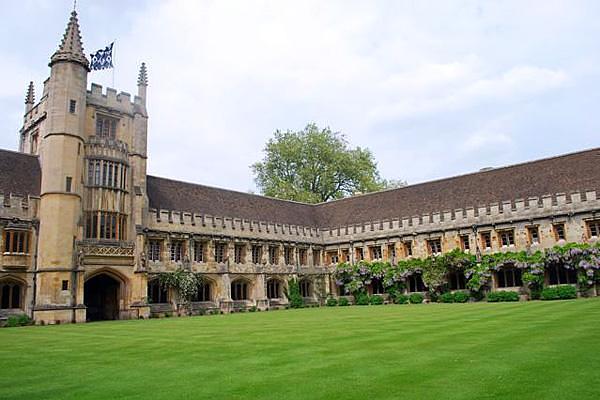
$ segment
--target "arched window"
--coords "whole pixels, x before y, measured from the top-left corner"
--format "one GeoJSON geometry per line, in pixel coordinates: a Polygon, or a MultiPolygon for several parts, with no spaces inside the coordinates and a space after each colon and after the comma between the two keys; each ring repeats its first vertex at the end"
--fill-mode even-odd
{"type": "Polygon", "coordinates": [[[0,282],[0,309],[17,309],[22,308],[22,301],[23,293],[24,289],[22,284],[16,281],[11,280],[8,280],[0,282]]]}
{"type": "Polygon", "coordinates": [[[148,282],[148,301],[151,303],[169,303],[168,296],[168,290],[160,284],[158,278],[148,282]]]}
{"type": "Polygon", "coordinates": [[[192,301],[201,302],[205,302],[212,301],[211,292],[211,286],[209,282],[202,282],[198,285],[198,289],[195,295],[192,300],[192,301]]]}
{"type": "Polygon", "coordinates": [[[300,282],[300,292],[302,297],[311,297],[312,293],[311,292],[311,284],[309,280],[303,280],[301,281],[300,282]]]}
{"type": "Polygon", "coordinates": [[[522,286],[521,270],[517,268],[513,267],[504,267],[496,272],[497,283],[497,287],[501,288],[510,287],[515,287],[522,286]]]}
{"type": "Polygon", "coordinates": [[[248,283],[244,281],[240,280],[238,280],[231,283],[231,297],[233,301],[247,300],[248,298],[248,283]]]}
{"type": "Polygon", "coordinates": [[[383,294],[384,292],[384,290],[382,282],[378,279],[373,279],[371,284],[372,288],[372,294],[383,294]]]}
{"type": "Polygon", "coordinates": [[[448,274],[448,282],[450,290],[456,290],[465,289],[466,287],[466,280],[464,272],[461,270],[451,270],[448,274]]]}
{"type": "Polygon", "coordinates": [[[568,284],[577,284],[577,271],[573,268],[568,269],[563,266],[555,264],[546,269],[549,276],[549,285],[568,284]]]}
{"type": "Polygon", "coordinates": [[[267,295],[268,299],[272,299],[281,298],[281,284],[279,280],[275,279],[272,279],[267,282],[267,295]]]}
{"type": "Polygon", "coordinates": [[[422,278],[421,274],[414,274],[409,277],[408,285],[409,283],[408,288],[409,292],[422,292],[426,291],[426,288],[422,279],[422,278]]]}

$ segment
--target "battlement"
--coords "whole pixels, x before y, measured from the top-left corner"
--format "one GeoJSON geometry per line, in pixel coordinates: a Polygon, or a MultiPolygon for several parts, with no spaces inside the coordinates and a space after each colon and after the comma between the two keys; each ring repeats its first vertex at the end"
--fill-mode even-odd
{"type": "Polygon", "coordinates": [[[145,115],[145,108],[142,99],[138,96],[134,96],[134,102],[131,101],[131,94],[126,92],[119,92],[115,89],[107,87],[105,92],[103,92],[103,87],[95,83],[91,83],[91,90],[87,90],[87,103],[90,105],[94,105],[103,107],[120,112],[128,114],[133,116],[136,113],[145,115]]]}
{"type": "Polygon", "coordinates": [[[252,239],[259,239],[298,242],[321,242],[321,230],[315,227],[311,227],[277,223],[266,221],[251,220],[224,216],[217,216],[178,211],[150,208],[149,213],[149,219],[148,228],[172,232],[228,236],[252,239]]]}
{"type": "Polygon", "coordinates": [[[231,217],[205,215],[179,211],[150,209],[149,228],[174,232],[196,233],[242,237],[250,237],[277,240],[304,241],[323,243],[362,241],[381,236],[394,236],[399,237],[424,233],[432,233],[450,230],[470,229],[474,226],[482,228],[488,227],[501,229],[515,223],[524,221],[530,223],[543,218],[558,220],[564,219],[578,213],[600,211],[600,199],[596,191],[562,193],[495,203],[491,204],[396,218],[370,221],[360,224],[323,228],[298,226],[265,221],[249,220],[231,217]]]}
{"type": "Polygon", "coordinates": [[[536,219],[549,218],[555,220],[571,216],[577,213],[600,211],[600,200],[599,195],[595,190],[585,192],[560,193],[524,199],[509,200],[491,204],[452,210],[447,210],[420,215],[408,216],[391,219],[369,221],[359,224],[336,227],[330,227],[322,229],[324,242],[328,243],[348,241],[361,241],[380,236],[398,236],[413,235],[423,233],[431,233],[470,228],[474,226],[482,228],[489,227],[502,229],[520,221],[527,221],[533,223],[536,219]]]}
{"type": "Polygon", "coordinates": [[[39,203],[39,197],[35,196],[21,196],[10,193],[4,193],[0,192],[0,218],[7,218],[32,219],[37,216],[39,203]]]}

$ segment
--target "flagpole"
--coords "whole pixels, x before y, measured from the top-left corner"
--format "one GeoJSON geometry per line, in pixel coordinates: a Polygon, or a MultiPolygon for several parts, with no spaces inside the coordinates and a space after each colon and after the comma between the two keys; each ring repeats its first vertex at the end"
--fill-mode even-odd
{"type": "Polygon", "coordinates": [[[114,80],[115,74],[115,65],[114,61],[115,57],[114,58],[115,53],[115,49],[114,44],[116,41],[116,39],[113,40],[112,55],[112,60],[113,64],[112,73],[112,87],[115,88],[115,84],[114,80]]]}

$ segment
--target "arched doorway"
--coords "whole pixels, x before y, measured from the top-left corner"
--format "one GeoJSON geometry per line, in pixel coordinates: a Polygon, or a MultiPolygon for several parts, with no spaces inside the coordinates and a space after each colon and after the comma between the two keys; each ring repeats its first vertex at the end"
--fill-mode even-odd
{"type": "Polygon", "coordinates": [[[119,319],[119,304],[120,282],[116,279],[107,274],[102,273],[91,278],[85,282],[84,289],[84,302],[87,308],[87,321],[110,320],[119,319]]]}

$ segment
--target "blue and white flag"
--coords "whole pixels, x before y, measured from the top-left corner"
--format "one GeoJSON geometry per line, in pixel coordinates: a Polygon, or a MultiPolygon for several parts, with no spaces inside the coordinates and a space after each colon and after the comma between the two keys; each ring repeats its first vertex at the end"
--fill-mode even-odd
{"type": "Polygon", "coordinates": [[[114,42],[108,46],[104,49],[101,49],[94,53],[89,56],[91,56],[90,69],[93,70],[100,70],[104,69],[113,68],[112,58],[112,54],[114,42]]]}

